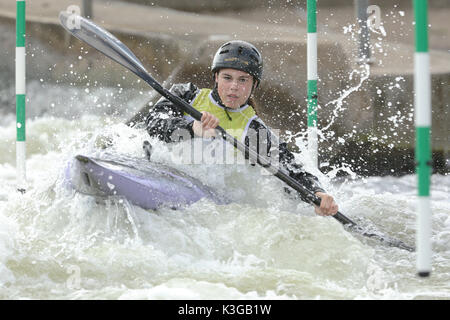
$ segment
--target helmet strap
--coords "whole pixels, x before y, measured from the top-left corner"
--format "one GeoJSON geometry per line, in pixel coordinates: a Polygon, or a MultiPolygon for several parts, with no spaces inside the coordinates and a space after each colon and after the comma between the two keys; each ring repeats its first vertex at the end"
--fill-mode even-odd
{"type": "Polygon", "coordinates": [[[221,99],[219,94],[218,91],[218,83],[215,81],[214,87],[212,91],[212,95],[213,97],[220,106],[224,108],[228,108],[229,107],[225,106],[221,99]]]}

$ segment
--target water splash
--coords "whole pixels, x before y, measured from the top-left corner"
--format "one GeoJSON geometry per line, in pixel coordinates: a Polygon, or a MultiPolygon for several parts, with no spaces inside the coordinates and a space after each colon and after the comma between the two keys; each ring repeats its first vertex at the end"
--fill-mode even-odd
{"type": "Polygon", "coordinates": [[[369,78],[370,74],[370,64],[361,64],[358,69],[351,70],[347,80],[351,83],[355,78],[359,77],[359,80],[357,84],[341,92],[339,97],[333,100],[326,103],[325,106],[334,105],[335,106],[332,113],[332,117],[327,125],[319,130],[321,131],[320,136],[322,139],[326,139],[326,135],[324,132],[328,130],[332,126],[336,119],[340,117],[339,113],[345,110],[344,101],[353,93],[358,91],[361,87],[364,82],[369,78]]]}

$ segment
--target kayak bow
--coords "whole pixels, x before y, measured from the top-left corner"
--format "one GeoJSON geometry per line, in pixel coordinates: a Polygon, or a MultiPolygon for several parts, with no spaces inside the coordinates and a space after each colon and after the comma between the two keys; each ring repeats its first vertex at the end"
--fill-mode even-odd
{"type": "Polygon", "coordinates": [[[125,198],[133,204],[143,208],[155,210],[162,207],[179,208],[192,204],[204,198],[209,199],[218,204],[225,204],[229,202],[211,188],[200,181],[172,167],[138,158],[112,157],[95,158],[83,155],[77,155],[71,163],[66,167],[65,178],[74,189],[82,193],[97,196],[117,196],[125,198]]]}

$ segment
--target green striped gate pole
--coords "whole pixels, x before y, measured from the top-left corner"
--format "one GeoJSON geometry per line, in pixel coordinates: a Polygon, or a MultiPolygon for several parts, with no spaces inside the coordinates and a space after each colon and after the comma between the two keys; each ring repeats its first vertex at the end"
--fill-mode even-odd
{"type": "Polygon", "coordinates": [[[424,277],[429,276],[431,269],[431,217],[430,194],[431,157],[430,144],[431,110],[431,94],[430,65],[428,49],[427,0],[413,0],[415,23],[415,35],[416,49],[414,59],[414,87],[415,93],[414,97],[415,113],[416,141],[415,153],[416,163],[416,170],[418,181],[417,231],[416,233],[417,255],[417,262],[416,264],[418,275],[424,277]]]}
{"type": "Polygon", "coordinates": [[[317,71],[317,43],[316,20],[316,0],[307,0],[307,122],[308,132],[308,152],[313,162],[317,167],[318,161],[318,145],[317,122],[317,78],[318,80],[317,71]]]}
{"type": "Polygon", "coordinates": [[[25,1],[18,1],[16,3],[16,62],[15,66],[16,84],[16,114],[17,118],[16,127],[17,132],[16,141],[16,159],[17,181],[17,186],[19,191],[24,192],[26,187],[26,150],[25,115],[25,36],[25,1]]]}

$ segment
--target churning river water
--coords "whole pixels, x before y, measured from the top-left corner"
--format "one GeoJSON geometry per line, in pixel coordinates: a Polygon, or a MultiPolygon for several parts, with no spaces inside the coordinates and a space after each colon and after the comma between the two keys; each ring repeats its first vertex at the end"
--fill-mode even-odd
{"type": "MultiPolygon", "coordinates": [[[[144,130],[130,128],[123,124],[131,112],[146,101],[145,95],[110,89],[85,90],[68,87],[48,86],[35,82],[28,84],[27,157],[28,188],[25,194],[16,192],[15,157],[15,113],[4,101],[1,109],[0,132],[0,299],[450,299],[450,176],[432,175],[432,275],[428,278],[416,277],[416,254],[384,245],[349,232],[335,219],[317,216],[309,205],[289,197],[278,179],[261,173],[258,167],[239,165],[219,166],[175,164],[168,146],[153,140],[154,152],[153,161],[169,163],[195,176],[234,200],[232,204],[218,205],[205,199],[182,210],[163,209],[156,211],[147,211],[132,205],[123,199],[97,200],[90,196],[77,193],[64,185],[64,168],[76,154],[100,154],[107,140],[114,142],[107,151],[139,157],[143,156],[142,142],[149,139],[144,130]]],[[[375,177],[338,180],[332,175],[319,174],[321,182],[337,200],[341,212],[359,223],[375,226],[384,233],[412,245],[415,241],[416,219],[415,209],[416,179],[414,175],[399,177],[375,177]]],[[[2,96],[13,96],[12,90],[5,89],[2,96]]]]}

